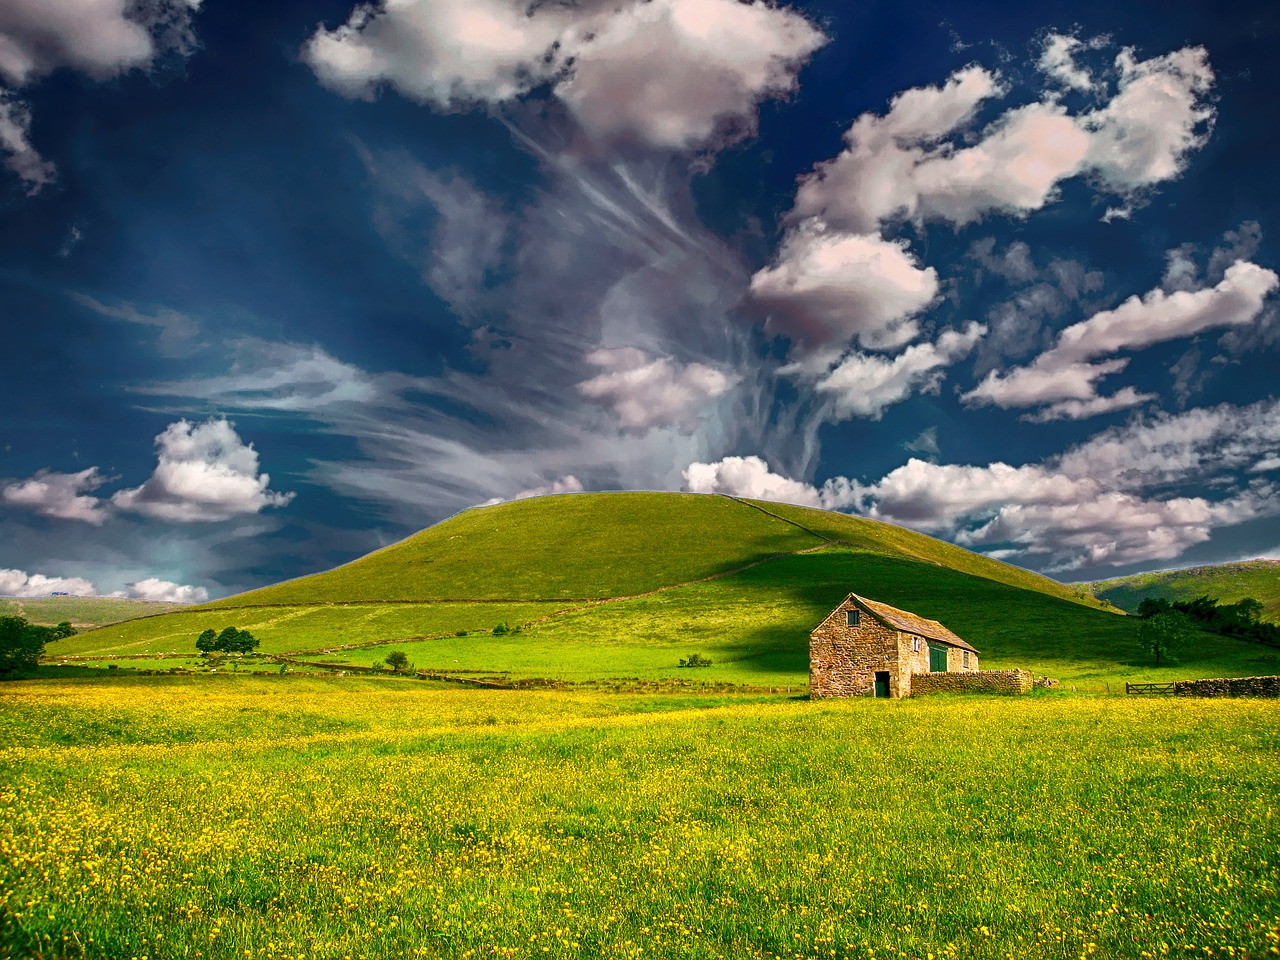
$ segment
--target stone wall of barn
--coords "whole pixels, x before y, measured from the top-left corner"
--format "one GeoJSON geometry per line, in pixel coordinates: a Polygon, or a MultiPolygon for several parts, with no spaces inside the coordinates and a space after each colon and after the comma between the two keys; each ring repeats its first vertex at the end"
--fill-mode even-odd
{"type": "MultiPolygon", "coordinates": [[[[847,600],[812,632],[810,639],[810,697],[815,698],[858,696],[874,696],[874,673],[887,670],[890,674],[890,697],[910,695],[910,676],[908,668],[905,683],[900,675],[901,634],[885,627],[865,611],[861,611],[860,624],[855,627],[847,626],[846,610],[859,608],[851,601],[847,600]]],[[[910,642],[908,638],[904,644],[910,651],[910,642]]]]}
{"type": "MultiPolygon", "coordinates": [[[[949,673],[970,672],[978,672],[978,655],[972,651],[968,652],[968,667],[964,662],[964,655],[967,651],[954,647],[947,647],[948,653],[948,664],[947,669],[949,673]]],[[[926,664],[923,672],[928,672],[928,662],[926,657],[926,664]]]]}
{"type": "MultiPolygon", "coordinates": [[[[1033,688],[1033,675],[1029,670],[1016,670],[933,673],[918,675],[912,678],[911,692],[914,697],[934,693],[964,693],[1029,694],[1033,688]]],[[[952,649],[952,654],[957,654],[961,651],[952,649]]],[[[971,654],[971,662],[977,658],[971,654]]]]}

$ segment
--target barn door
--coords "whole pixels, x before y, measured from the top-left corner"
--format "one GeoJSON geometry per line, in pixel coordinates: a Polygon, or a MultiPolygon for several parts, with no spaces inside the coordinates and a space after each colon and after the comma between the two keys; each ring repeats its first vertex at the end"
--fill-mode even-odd
{"type": "Polygon", "coordinates": [[[930,664],[930,672],[947,672],[948,666],[948,650],[945,646],[931,644],[929,648],[930,664]]]}
{"type": "Polygon", "coordinates": [[[886,698],[890,697],[890,673],[887,671],[877,671],[874,676],[875,688],[874,696],[878,698],[886,698]]]}

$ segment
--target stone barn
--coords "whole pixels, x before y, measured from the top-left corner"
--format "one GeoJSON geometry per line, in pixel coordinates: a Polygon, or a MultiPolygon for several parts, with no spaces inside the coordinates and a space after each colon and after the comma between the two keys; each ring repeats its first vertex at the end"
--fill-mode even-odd
{"type": "MultiPolygon", "coordinates": [[[[851,593],[810,635],[810,693],[812,698],[862,696],[898,698],[912,695],[912,677],[930,674],[978,672],[978,651],[940,623],[851,593]]],[[[923,682],[919,686],[932,688],[939,685],[923,682]]]]}

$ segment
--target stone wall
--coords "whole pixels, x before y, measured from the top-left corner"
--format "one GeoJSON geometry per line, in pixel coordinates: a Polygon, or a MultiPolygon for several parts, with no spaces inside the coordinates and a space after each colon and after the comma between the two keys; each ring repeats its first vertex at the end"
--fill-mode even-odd
{"type": "Polygon", "coordinates": [[[847,626],[846,611],[858,607],[847,599],[812,632],[810,639],[810,694],[812,698],[859,696],[874,696],[874,673],[887,670],[890,674],[890,697],[908,696],[910,690],[910,674],[902,684],[899,668],[900,639],[898,633],[885,627],[863,610],[858,627],[847,626]]]}
{"type": "Polygon", "coordinates": [[[1183,681],[1178,681],[1175,686],[1175,695],[1187,697],[1280,697],[1280,676],[1265,676],[1242,678],[1205,679],[1183,681]]]}
{"type": "Polygon", "coordinates": [[[1005,694],[1029,694],[1033,687],[1033,675],[1029,670],[1015,670],[932,673],[916,675],[912,678],[911,687],[913,696],[944,692],[957,693],[967,692],[1005,694]]]}

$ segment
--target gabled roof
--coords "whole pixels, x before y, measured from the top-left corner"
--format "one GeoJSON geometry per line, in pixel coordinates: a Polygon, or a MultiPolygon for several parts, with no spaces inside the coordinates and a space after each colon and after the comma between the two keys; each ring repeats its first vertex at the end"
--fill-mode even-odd
{"type": "Polygon", "coordinates": [[[978,653],[976,649],[940,623],[897,608],[850,593],[847,600],[852,600],[883,622],[886,626],[902,632],[920,636],[943,644],[978,653]]]}

